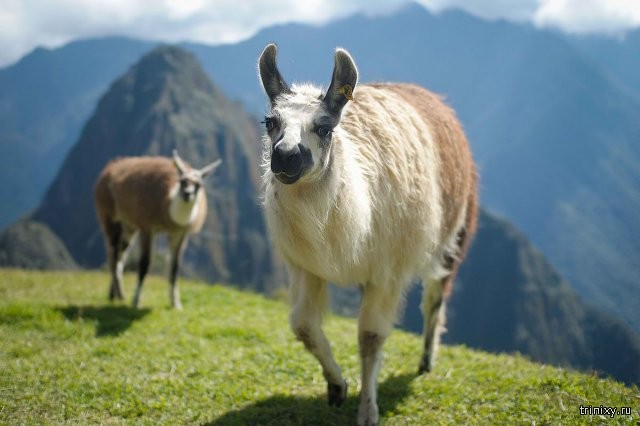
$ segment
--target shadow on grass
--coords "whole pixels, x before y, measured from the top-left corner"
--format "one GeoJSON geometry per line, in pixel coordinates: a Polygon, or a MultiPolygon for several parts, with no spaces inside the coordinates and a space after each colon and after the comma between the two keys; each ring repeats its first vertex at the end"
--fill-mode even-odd
{"type": "MultiPolygon", "coordinates": [[[[340,408],[327,406],[326,395],[319,397],[301,397],[277,395],[257,402],[235,411],[231,411],[212,421],[203,424],[207,426],[278,425],[347,425],[356,423],[359,400],[350,387],[348,398],[340,408]]],[[[378,397],[378,402],[381,419],[387,413],[395,411],[396,407],[409,395],[409,383],[418,375],[410,374],[406,374],[390,378],[379,384],[378,397]]]]}
{"type": "Polygon", "coordinates": [[[72,321],[85,320],[91,320],[96,321],[96,337],[112,336],[116,336],[127,330],[131,326],[134,321],[141,319],[151,311],[148,308],[136,309],[126,306],[109,305],[105,306],[95,306],[87,305],[83,306],[71,305],[70,306],[57,308],[66,318],[72,321]]]}

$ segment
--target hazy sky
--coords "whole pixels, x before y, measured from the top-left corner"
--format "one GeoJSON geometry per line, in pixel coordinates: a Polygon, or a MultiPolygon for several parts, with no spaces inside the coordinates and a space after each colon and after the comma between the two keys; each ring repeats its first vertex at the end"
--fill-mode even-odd
{"type": "MultiPolygon", "coordinates": [[[[0,0],[0,67],[12,63],[37,46],[56,47],[75,39],[109,35],[124,35],[140,38],[173,42],[190,40],[207,43],[235,42],[249,37],[262,28],[280,23],[295,22],[318,24],[359,12],[370,14],[388,13],[408,0],[272,0],[265,2],[254,0],[0,0]]],[[[604,33],[617,36],[640,26],[640,0],[418,0],[434,13],[451,8],[459,8],[486,19],[505,19],[522,22],[530,22],[540,27],[551,27],[574,33],[604,33]]]]}

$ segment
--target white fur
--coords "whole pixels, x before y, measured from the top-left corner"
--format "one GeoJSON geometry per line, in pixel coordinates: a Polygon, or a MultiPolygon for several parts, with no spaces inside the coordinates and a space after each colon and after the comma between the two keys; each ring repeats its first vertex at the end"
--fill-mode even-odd
{"type": "Polygon", "coordinates": [[[169,213],[172,220],[177,224],[181,226],[187,226],[194,222],[198,217],[200,204],[202,201],[202,191],[199,190],[194,200],[187,202],[182,199],[179,194],[179,188],[180,186],[177,182],[170,191],[170,200],[169,213]]]}
{"type": "MultiPolygon", "coordinates": [[[[403,187],[413,185],[414,171],[401,164],[391,166],[395,175],[387,178],[388,168],[376,147],[377,141],[360,141],[340,124],[334,131],[330,154],[325,162],[302,178],[301,182],[291,187],[283,185],[275,179],[269,168],[271,139],[265,137],[263,170],[267,221],[278,250],[287,261],[328,281],[343,285],[372,283],[386,285],[390,282],[397,282],[395,291],[401,292],[412,279],[424,276],[434,265],[429,261],[439,251],[442,214],[438,178],[439,168],[430,130],[416,111],[392,94],[386,94],[386,100],[393,108],[402,125],[384,130],[384,124],[379,124],[385,136],[399,142],[393,145],[401,148],[396,160],[401,161],[404,156],[417,156],[416,163],[426,165],[421,169],[423,186],[417,195],[425,200],[417,211],[410,211],[405,199],[412,196],[413,189],[403,187]],[[397,220],[411,223],[414,236],[410,248],[398,243],[398,232],[406,230],[397,228],[397,220]],[[310,250],[301,249],[298,233],[291,237],[292,227],[302,230],[310,250]],[[339,239],[329,240],[325,237],[337,227],[346,230],[339,239]],[[333,161],[332,173],[326,173],[329,161],[333,161]]],[[[287,132],[283,142],[296,143],[311,119],[320,89],[293,85],[294,95],[283,99],[277,110],[287,118],[287,132]],[[288,114],[294,117],[290,124],[288,114]]],[[[380,113],[379,120],[385,120],[387,113],[380,113]]],[[[312,154],[318,149],[310,144],[312,154]]]]}

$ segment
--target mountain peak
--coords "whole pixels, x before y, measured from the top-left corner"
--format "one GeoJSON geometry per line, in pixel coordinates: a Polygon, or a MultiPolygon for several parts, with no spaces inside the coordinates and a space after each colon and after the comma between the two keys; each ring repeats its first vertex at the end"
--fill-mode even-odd
{"type": "Polygon", "coordinates": [[[152,76],[164,76],[168,74],[191,74],[201,82],[209,80],[194,55],[187,51],[177,46],[163,44],[158,46],[143,56],[133,68],[133,71],[138,74],[140,78],[147,80],[152,76]]]}

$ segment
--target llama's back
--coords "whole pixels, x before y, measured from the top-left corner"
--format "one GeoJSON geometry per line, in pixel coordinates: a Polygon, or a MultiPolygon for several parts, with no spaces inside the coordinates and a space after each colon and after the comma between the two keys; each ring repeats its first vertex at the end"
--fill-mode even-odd
{"type": "Polygon", "coordinates": [[[441,97],[419,86],[410,84],[383,84],[376,86],[384,89],[391,90],[413,106],[428,122],[433,131],[434,141],[440,161],[440,186],[442,190],[442,197],[445,222],[443,228],[445,234],[451,233],[456,226],[455,219],[461,206],[467,205],[468,212],[465,226],[471,234],[475,229],[475,217],[477,213],[477,179],[475,167],[468,142],[454,111],[442,101],[441,97]]]}
{"type": "Polygon", "coordinates": [[[407,273],[417,273],[416,268],[431,268],[428,255],[441,256],[461,228],[467,228],[470,234],[475,227],[475,169],[466,139],[454,112],[435,95],[418,86],[407,84],[376,84],[359,86],[354,94],[355,99],[344,114],[341,123],[358,151],[359,164],[366,173],[373,206],[373,225],[378,236],[384,236],[391,254],[398,257],[394,263],[406,265],[407,273]]]}
{"type": "Polygon", "coordinates": [[[171,160],[163,157],[126,157],[114,160],[107,164],[98,179],[95,192],[98,214],[101,219],[109,217],[110,220],[121,221],[135,228],[150,232],[156,229],[171,229],[176,227],[168,215],[169,193],[171,189],[179,180],[174,166],[171,160]]]}

